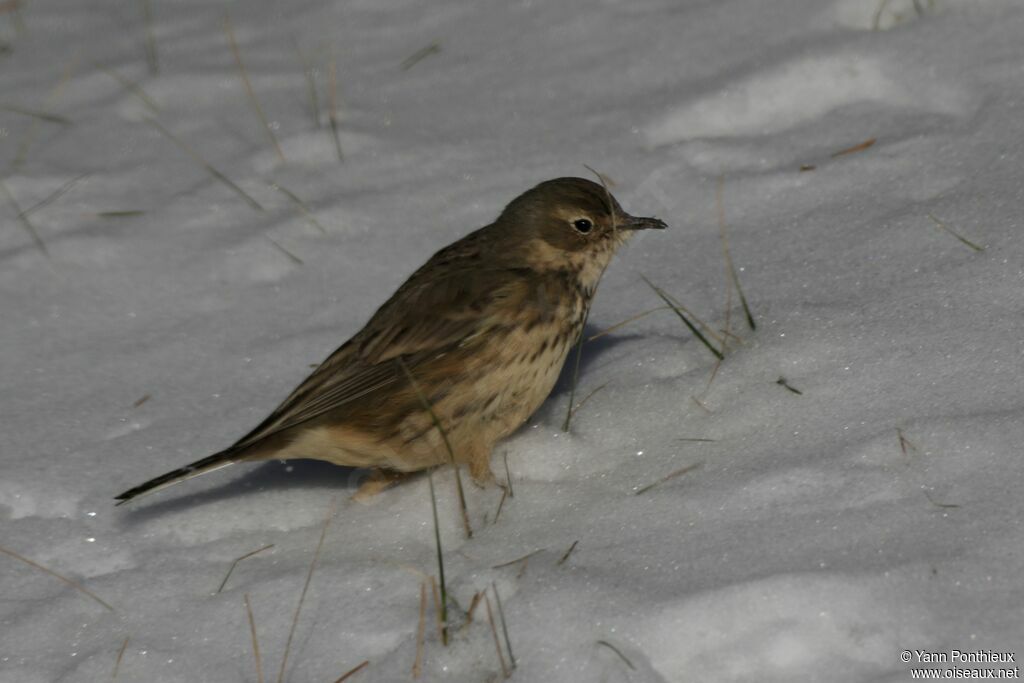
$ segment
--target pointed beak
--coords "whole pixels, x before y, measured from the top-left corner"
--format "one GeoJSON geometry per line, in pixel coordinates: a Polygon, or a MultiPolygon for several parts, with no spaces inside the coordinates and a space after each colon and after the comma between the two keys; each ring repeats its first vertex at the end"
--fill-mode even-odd
{"type": "Polygon", "coordinates": [[[623,217],[622,221],[618,226],[619,229],[628,230],[636,230],[655,229],[662,230],[668,227],[662,220],[651,217],[636,217],[627,215],[623,217]]]}

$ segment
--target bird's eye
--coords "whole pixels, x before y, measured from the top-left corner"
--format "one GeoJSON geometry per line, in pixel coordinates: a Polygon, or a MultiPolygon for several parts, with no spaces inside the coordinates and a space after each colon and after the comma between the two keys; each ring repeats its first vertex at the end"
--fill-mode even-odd
{"type": "Polygon", "coordinates": [[[589,233],[593,227],[592,222],[588,219],[584,218],[580,218],[573,221],[572,225],[577,231],[583,234],[589,233]]]}

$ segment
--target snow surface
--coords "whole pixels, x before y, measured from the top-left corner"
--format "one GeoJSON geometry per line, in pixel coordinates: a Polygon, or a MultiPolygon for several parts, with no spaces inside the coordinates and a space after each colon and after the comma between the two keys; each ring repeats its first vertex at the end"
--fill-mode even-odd
{"type": "MultiPolygon", "coordinates": [[[[257,422],[318,362],[353,332],[431,252],[493,218],[509,199],[540,181],[594,167],[609,175],[626,210],[663,217],[672,230],[641,236],[612,264],[590,315],[594,332],[661,303],[640,279],[645,274],[718,329],[726,325],[727,289],[714,201],[719,177],[733,256],[759,327],[748,331],[734,295],[728,317],[737,342],[712,379],[714,360],[669,311],[651,315],[586,346],[577,400],[602,385],[562,434],[568,383],[495,456],[499,480],[506,451],[515,491],[493,524],[501,490],[468,488],[473,539],[460,531],[450,471],[436,475],[448,585],[460,606],[493,582],[501,596],[520,681],[906,681],[900,650],[1016,650],[1024,633],[1022,500],[1024,244],[1019,237],[1024,196],[1024,6],[1016,0],[919,0],[920,15],[909,0],[875,0],[478,2],[385,0],[220,3],[152,2],[159,75],[147,73],[142,4],[52,0],[0,15],[0,105],[52,112],[71,121],[67,126],[0,109],[0,153],[4,182],[24,211],[84,173],[62,196],[28,215],[50,255],[41,252],[0,194],[2,546],[71,578],[112,604],[113,612],[41,571],[0,553],[0,681],[109,681],[126,637],[117,681],[252,681],[256,674],[243,596],[251,598],[267,681],[276,680],[292,617],[330,502],[339,501],[292,643],[286,681],[331,681],[368,659],[352,682],[412,680],[422,576],[437,573],[427,481],[420,477],[361,505],[349,497],[364,474],[308,461],[233,467],[118,509],[113,494],[223,447],[257,422]],[[288,159],[280,164],[245,94],[221,25],[229,11],[253,87],[288,159]],[[265,207],[257,212],[145,120],[153,116],[265,207]],[[328,64],[337,59],[340,164],[327,125],[328,64]],[[322,116],[315,123],[296,45],[314,67],[322,116]],[[100,66],[136,81],[160,108],[156,114],[100,66]],[[214,594],[234,559],[269,543],[274,547],[239,563],[223,592],[214,594]],[[302,197],[325,234],[273,185],[302,197]],[[698,462],[701,466],[636,496],[637,489],[698,462]],[[403,60],[436,41],[440,49],[405,70],[403,60]],[[976,252],[934,223],[929,214],[985,250],[976,252]],[[527,563],[491,568],[538,550],[527,563]],[[833,157],[872,137],[873,147],[833,157]]],[[[483,610],[448,648],[427,628],[423,681],[498,681],[500,668],[483,610]]]]}

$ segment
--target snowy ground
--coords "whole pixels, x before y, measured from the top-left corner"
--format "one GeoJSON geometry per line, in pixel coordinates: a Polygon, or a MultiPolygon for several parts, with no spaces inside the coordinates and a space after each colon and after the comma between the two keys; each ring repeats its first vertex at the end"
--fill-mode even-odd
{"type": "MultiPolygon", "coordinates": [[[[436,248],[489,221],[513,196],[547,177],[587,174],[584,162],[609,175],[626,210],[663,217],[673,229],[635,240],[607,273],[590,318],[594,332],[660,303],[639,277],[646,275],[718,328],[726,324],[726,285],[714,204],[719,177],[734,259],[759,327],[748,331],[733,296],[730,326],[740,337],[709,385],[715,360],[668,311],[652,315],[586,346],[578,398],[607,383],[576,415],[570,435],[559,430],[569,397],[566,382],[497,456],[506,451],[516,493],[492,524],[501,492],[470,489],[471,541],[458,528],[450,471],[437,476],[448,585],[460,605],[493,582],[502,598],[519,681],[910,681],[903,649],[1016,651],[1024,631],[1022,499],[1024,244],[1019,237],[1024,196],[1024,6],[1014,0],[919,0],[922,15],[907,1],[847,0],[415,3],[403,0],[151,4],[159,74],[148,74],[142,4],[34,0],[0,18],[0,152],[4,183],[24,211],[79,177],[57,200],[28,213],[45,255],[0,193],[0,327],[3,440],[0,446],[2,546],[84,585],[115,611],[9,555],[0,554],[0,681],[109,681],[126,638],[117,681],[256,681],[244,596],[251,600],[267,681],[276,681],[292,616],[332,499],[338,503],[291,647],[285,681],[331,681],[368,659],[350,682],[411,680],[423,574],[436,574],[427,481],[418,478],[363,505],[348,500],[361,474],[311,462],[238,466],[118,509],[111,497],[131,485],[225,446],[259,420],[323,357],[355,331],[402,280],[436,248]],[[259,100],[288,160],[281,164],[248,101],[221,25],[227,10],[259,100]],[[260,203],[257,211],[145,120],[154,117],[260,203]],[[337,62],[340,163],[327,125],[328,67],[337,62]],[[315,123],[296,43],[314,69],[321,116],[315,123]],[[101,67],[138,82],[159,109],[154,111],[101,67]],[[269,544],[275,546],[240,563],[222,593],[214,594],[234,558],[269,544]],[[636,489],[698,462],[701,466],[637,496],[636,489]],[[302,197],[323,233],[272,182],[302,197]],[[57,124],[9,109],[45,110],[68,120],[57,124]],[[435,42],[440,48],[404,70],[402,61],[435,42]],[[977,252],[934,223],[929,214],[985,250],[977,252]],[[527,563],[491,568],[537,550],[527,563]],[[870,148],[832,157],[873,137],[870,148]]],[[[484,612],[447,647],[427,628],[423,680],[496,681],[500,668],[484,612]]]]}

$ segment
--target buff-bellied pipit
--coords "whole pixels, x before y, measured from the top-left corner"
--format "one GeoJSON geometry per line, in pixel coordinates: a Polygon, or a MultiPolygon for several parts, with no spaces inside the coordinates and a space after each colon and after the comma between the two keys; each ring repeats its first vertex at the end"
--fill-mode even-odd
{"type": "Polygon", "coordinates": [[[589,304],[603,272],[618,247],[636,230],[667,227],[660,219],[630,217],[604,187],[581,178],[562,178],[544,182],[513,200],[495,221],[440,250],[410,277],[375,314],[365,327],[326,359],[271,415],[231,447],[137,486],[116,497],[122,502],[236,462],[270,459],[313,458],[341,465],[405,472],[425,469],[452,460],[468,464],[475,481],[486,482],[492,478],[489,460],[494,443],[517,429],[540,405],[552,389],[570,349],[582,331],[589,304]]]}

